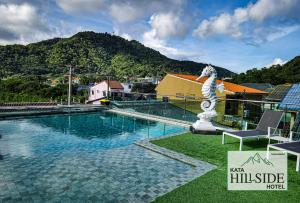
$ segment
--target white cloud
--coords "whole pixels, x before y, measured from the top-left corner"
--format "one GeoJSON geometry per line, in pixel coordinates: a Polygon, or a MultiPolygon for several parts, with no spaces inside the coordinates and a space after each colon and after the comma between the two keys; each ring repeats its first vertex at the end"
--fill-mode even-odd
{"type": "Polygon", "coordinates": [[[143,43],[147,46],[151,47],[155,47],[157,48],[165,46],[165,41],[156,37],[157,36],[156,31],[157,30],[151,30],[149,31],[144,33],[143,36],[143,43]]]}
{"type": "Polygon", "coordinates": [[[29,4],[25,3],[20,5],[16,4],[0,4],[0,43],[4,43],[10,41],[17,41],[19,40],[25,42],[29,39],[33,38],[33,35],[40,35],[50,32],[49,28],[45,24],[44,19],[39,16],[36,8],[29,4]]]}
{"type": "Polygon", "coordinates": [[[275,58],[272,63],[266,65],[265,67],[269,68],[270,67],[274,65],[283,65],[288,61],[284,61],[280,58],[275,58]]]}
{"type": "Polygon", "coordinates": [[[176,48],[167,45],[168,38],[184,38],[187,33],[189,25],[189,21],[183,19],[179,12],[175,13],[176,12],[168,12],[164,13],[156,13],[152,15],[149,22],[151,29],[143,34],[143,42],[145,45],[154,49],[171,58],[182,59],[188,59],[195,58],[200,55],[198,52],[194,52],[176,48]]]}
{"type": "MultiPolygon", "coordinates": [[[[292,16],[297,16],[298,11],[300,4],[299,0],[259,0],[254,4],[250,4],[244,8],[239,8],[235,9],[233,14],[223,13],[218,16],[214,16],[208,19],[203,20],[195,30],[193,34],[198,37],[203,38],[219,35],[226,35],[230,36],[234,38],[242,39],[250,43],[269,41],[276,39],[285,35],[298,28],[297,26],[288,24],[288,25],[285,24],[292,16]],[[273,20],[280,19],[276,26],[269,24],[262,24],[272,18],[273,20]],[[243,26],[247,23],[246,30],[243,26]],[[267,30],[269,32],[264,32],[267,30]]],[[[300,19],[299,14],[296,18],[300,19]]]]}
{"type": "Polygon", "coordinates": [[[165,40],[171,37],[184,37],[186,34],[188,29],[188,24],[181,19],[179,14],[177,14],[169,12],[170,13],[163,13],[153,14],[150,19],[149,23],[151,27],[151,30],[144,33],[143,38],[143,39],[148,45],[153,44],[164,44],[165,40]]]}
{"type": "Polygon", "coordinates": [[[194,59],[201,55],[201,53],[190,51],[180,49],[168,46],[166,41],[165,39],[161,39],[157,37],[157,34],[155,29],[153,29],[149,31],[144,33],[143,36],[143,41],[144,45],[154,49],[167,56],[171,58],[186,60],[189,59],[189,60],[194,59]]]}
{"type": "Polygon", "coordinates": [[[150,24],[152,28],[152,30],[155,30],[155,34],[157,38],[164,39],[170,37],[184,37],[186,34],[188,30],[188,22],[184,21],[179,15],[171,12],[167,12],[169,13],[163,13],[153,14],[150,19],[150,24]]]}
{"type": "Polygon", "coordinates": [[[185,2],[185,0],[150,0],[152,1],[146,0],[112,0],[107,4],[109,13],[111,17],[117,21],[119,23],[125,23],[132,22],[140,18],[148,17],[154,13],[159,13],[161,12],[163,13],[175,11],[179,11],[185,2]]]}
{"type": "Polygon", "coordinates": [[[104,5],[106,1],[107,0],[56,0],[57,3],[62,9],[68,13],[89,12],[95,12],[102,8],[104,5]]]}
{"type": "Polygon", "coordinates": [[[26,3],[21,4],[0,4],[0,44],[4,45],[9,44],[13,44],[17,43],[22,44],[26,44],[30,43],[59,36],[59,37],[68,36],[79,30],[78,28],[68,27],[65,23],[61,22],[56,26],[50,26],[45,17],[40,15],[37,8],[33,5],[26,3]]]}
{"type": "Polygon", "coordinates": [[[252,32],[250,33],[244,33],[243,40],[248,44],[256,46],[257,45],[267,42],[273,41],[285,36],[292,32],[293,32],[300,28],[300,26],[298,25],[295,25],[291,26],[287,26],[283,27],[277,26],[272,26],[266,27],[268,26],[263,27],[253,28],[252,32]]]}
{"type": "Polygon", "coordinates": [[[133,39],[132,36],[127,33],[122,33],[118,28],[114,27],[113,30],[114,30],[114,34],[119,36],[127,40],[131,41],[133,39]]]}
{"type": "Polygon", "coordinates": [[[134,6],[129,3],[125,3],[116,3],[111,5],[109,9],[110,11],[110,15],[115,18],[118,22],[123,23],[131,22],[132,21],[136,19],[142,15],[142,11],[138,9],[134,6]]]}
{"type": "Polygon", "coordinates": [[[277,16],[292,16],[298,11],[295,9],[299,8],[299,0],[260,0],[255,3],[256,4],[251,4],[246,8],[248,11],[251,18],[257,21],[263,21],[269,18],[277,16]]]}
{"type": "Polygon", "coordinates": [[[224,34],[230,35],[231,36],[237,38],[241,37],[242,34],[239,25],[247,20],[247,15],[245,11],[246,10],[238,9],[234,11],[234,15],[229,15],[228,13],[224,13],[219,16],[213,17],[208,20],[203,20],[196,30],[194,31],[194,35],[203,38],[213,35],[224,34]]]}
{"type": "Polygon", "coordinates": [[[184,4],[186,0],[163,0],[165,1],[159,0],[56,0],[58,6],[62,8],[65,12],[75,14],[80,13],[89,14],[89,12],[102,12],[109,15],[115,20],[119,23],[126,23],[131,22],[139,18],[146,17],[152,14],[152,13],[166,11],[177,10],[184,4]]]}

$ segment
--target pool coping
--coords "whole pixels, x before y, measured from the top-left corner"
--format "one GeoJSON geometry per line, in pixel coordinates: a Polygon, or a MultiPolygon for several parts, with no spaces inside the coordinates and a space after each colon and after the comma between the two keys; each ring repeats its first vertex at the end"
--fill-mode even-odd
{"type": "Polygon", "coordinates": [[[108,108],[104,106],[90,106],[83,108],[79,106],[73,106],[69,107],[63,106],[56,106],[55,108],[39,110],[40,109],[24,109],[28,111],[19,111],[5,112],[1,112],[0,115],[0,120],[7,120],[25,118],[30,117],[54,115],[64,115],[73,114],[88,113],[92,113],[105,110],[108,110],[108,108]]]}
{"type": "MultiPolygon", "coordinates": [[[[147,114],[134,111],[127,111],[120,109],[113,108],[113,109],[106,110],[109,112],[115,113],[127,116],[135,117],[137,118],[155,121],[164,123],[174,125],[180,126],[188,129],[189,130],[193,123],[194,122],[185,121],[171,118],[153,115],[151,114],[147,114]]],[[[233,131],[233,129],[227,126],[225,126],[214,123],[215,128],[220,131],[233,131]]]]}
{"type": "Polygon", "coordinates": [[[153,138],[137,141],[132,144],[134,144],[152,151],[165,156],[184,163],[192,166],[198,168],[196,167],[201,167],[204,165],[209,165],[211,166],[211,170],[215,169],[218,167],[216,165],[203,161],[199,160],[181,153],[162,147],[159,146],[151,143],[151,141],[165,139],[171,137],[181,135],[185,133],[180,132],[182,133],[178,133],[160,137],[153,138]]]}
{"type": "Polygon", "coordinates": [[[161,155],[180,162],[184,164],[190,165],[192,167],[196,170],[199,175],[194,177],[189,181],[182,185],[180,185],[172,190],[169,191],[163,194],[161,194],[151,200],[151,202],[160,197],[180,187],[189,183],[197,178],[198,178],[204,175],[209,172],[218,168],[216,165],[203,161],[194,158],[178,152],[162,147],[159,146],[151,143],[151,141],[164,139],[166,138],[175,136],[183,134],[184,133],[175,133],[177,134],[173,134],[161,137],[152,138],[144,140],[137,141],[132,144],[134,144],[138,146],[146,149],[155,153],[157,153],[161,155]]]}
{"type": "Polygon", "coordinates": [[[156,121],[173,125],[175,125],[187,128],[188,130],[192,123],[168,118],[159,116],[151,115],[146,114],[137,112],[130,112],[118,109],[110,109],[106,111],[110,112],[120,114],[122,115],[134,117],[142,119],[150,120],[152,121],[156,121]]]}

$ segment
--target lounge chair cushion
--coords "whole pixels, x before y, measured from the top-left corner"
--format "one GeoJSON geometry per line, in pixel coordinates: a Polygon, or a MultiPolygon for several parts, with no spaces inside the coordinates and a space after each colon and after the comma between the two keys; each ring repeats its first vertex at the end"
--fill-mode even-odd
{"type": "Polygon", "coordinates": [[[254,130],[249,130],[245,131],[237,131],[231,132],[229,133],[237,136],[240,137],[244,137],[259,136],[266,135],[266,137],[268,133],[266,131],[254,130]]]}
{"type": "Polygon", "coordinates": [[[282,143],[278,144],[274,144],[272,145],[280,148],[284,150],[287,150],[292,151],[298,153],[300,153],[300,141],[296,141],[298,142],[282,143]]]}
{"type": "Polygon", "coordinates": [[[282,111],[278,111],[266,110],[265,111],[262,116],[260,122],[259,122],[257,127],[256,130],[263,131],[268,131],[268,127],[271,127],[271,134],[273,130],[276,129],[279,124],[281,119],[283,115],[283,113],[282,111]]]}

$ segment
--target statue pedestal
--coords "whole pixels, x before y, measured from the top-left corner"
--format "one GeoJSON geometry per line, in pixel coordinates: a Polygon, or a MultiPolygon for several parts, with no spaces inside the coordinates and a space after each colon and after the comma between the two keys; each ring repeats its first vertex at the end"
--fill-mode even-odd
{"type": "Polygon", "coordinates": [[[195,122],[190,128],[191,132],[193,133],[200,134],[216,134],[217,132],[217,131],[216,127],[212,124],[211,119],[217,115],[216,111],[214,110],[210,111],[208,111],[198,114],[198,116],[196,117],[201,118],[195,122]]]}

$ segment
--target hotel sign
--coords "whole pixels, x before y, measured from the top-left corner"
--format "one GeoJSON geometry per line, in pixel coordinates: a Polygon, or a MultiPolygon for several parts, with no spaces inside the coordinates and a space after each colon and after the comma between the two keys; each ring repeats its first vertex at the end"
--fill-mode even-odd
{"type": "Polygon", "coordinates": [[[270,151],[268,156],[266,151],[228,151],[228,190],[287,190],[287,154],[282,152],[274,151],[270,151]]]}

